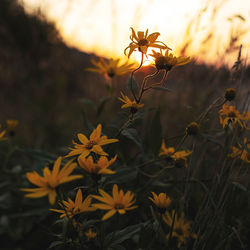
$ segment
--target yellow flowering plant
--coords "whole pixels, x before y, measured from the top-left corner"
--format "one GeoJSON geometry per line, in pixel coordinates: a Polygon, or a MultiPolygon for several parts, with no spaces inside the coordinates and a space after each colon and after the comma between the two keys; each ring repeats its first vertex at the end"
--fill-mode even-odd
{"type": "Polygon", "coordinates": [[[66,216],[70,219],[76,215],[86,212],[89,212],[97,210],[95,208],[91,206],[91,203],[92,199],[90,195],[85,198],[85,200],[83,200],[82,193],[81,189],[78,189],[75,199],[75,201],[72,201],[69,197],[67,202],[64,200],[59,202],[59,204],[62,209],[49,209],[54,212],[61,213],[60,218],[62,218],[66,216]]]}
{"type": "Polygon", "coordinates": [[[29,181],[33,184],[39,187],[37,188],[22,188],[21,190],[25,192],[29,192],[25,195],[25,197],[32,198],[38,198],[46,196],[48,196],[50,204],[54,205],[56,198],[57,194],[56,189],[58,186],[64,183],[79,179],[83,177],[82,175],[70,175],[76,167],[77,165],[70,160],[66,163],[64,167],[60,170],[60,166],[62,161],[62,157],[58,157],[54,164],[52,171],[47,167],[46,166],[43,170],[43,176],[41,176],[35,171],[26,173],[26,176],[29,181]]]}
{"type": "Polygon", "coordinates": [[[162,49],[170,49],[169,47],[162,42],[157,40],[160,34],[159,32],[155,32],[151,34],[148,35],[148,28],[145,33],[142,31],[138,31],[136,35],[136,33],[133,28],[131,28],[132,34],[130,37],[131,41],[132,41],[127,48],[125,48],[124,52],[126,56],[126,52],[128,48],[129,49],[128,58],[137,48],[142,54],[146,54],[149,47],[152,47],[162,49]]]}
{"type": "Polygon", "coordinates": [[[99,192],[101,196],[95,195],[93,195],[93,198],[97,199],[97,200],[102,202],[100,203],[96,203],[92,204],[92,206],[98,209],[105,210],[109,210],[102,218],[103,221],[106,220],[118,212],[120,214],[125,214],[127,210],[132,210],[138,207],[136,206],[138,205],[133,205],[136,201],[133,194],[129,191],[128,190],[125,194],[123,190],[118,191],[118,186],[116,183],[114,186],[113,184],[112,196],[111,196],[103,190],[99,188],[99,192]]]}
{"type": "Polygon", "coordinates": [[[97,126],[90,135],[89,139],[83,134],[79,133],[77,136],[80,142],[81,143],[77,143],[73,141],[74,147],[75,148],[70,148],[71,151],[64,157],[69,157],[77,155],[80,155],[81,157],[85,157],[89,155],[92,152],[99,155],[108,155],[107,153],[103,151],[102,146],[105,145],[116,142],[119,140],[117,139],[108,139],[107,136],[101,135],[102,127],[101,123],[97,125],[97,126]]]}
{"type": "MultiPolygon", "coordinates": [[[[190,64],[184,71],[181,67],[174,72],[175,67],[188,64],[192,61],[184,49],[180,52],[181,56],[176,56],[176,52],[170,52],[170,48],[160,40],[160,32],[137,31],[132,28],[131,41],[124,52],[130,57],[138,50],[141,57],[141,63],[136,69],[132,63],[108,57],[91,60],[92,66],[86,70],[107,76],[88,81],[94,74],[87,74],[80,91],[75,94],[73,85],[75,78],[71,78],[72,96],[88,95],[86,102],[80,102],[78,110],[73,97],[74,106],[70,106],[71,98],[67,98],[68,91],[63,92],[67,82],[63,71],[53,85],[52,98],[46,98],[48,105],[44,113],[37,112],[42,129],[50,133],[43,133],[25,123],[26,115],[19,118],[25,126],[20,127],[20,137],[14,138],[0,145],[0,184],[3,192],[0,196],[0,236],[6,249],[48,249],[177,249],[220,249],[225,246],[232,250],[240,244],[240,248],[247,249],[248,225],[248,202],[249,173],[249,131],[247,127],[250,117],[249,111],[240,112],[248,107],[247,86],[243,80],[240,91],[232,73],[223,75],[224,82],[215,86],[215,72],[203,65],[190,64]],[[113,79],[131,72],[126,83],[119,77],[112,98],[103,96],[103,80],[113,79]],[[155,64],[146,67],[144,60],[150,53],[155,64]],[[218,122],[218,113],[222,127],[241,127],[230,131],[221,129],[218,122]],[[71,119],[65,130],[63,126],[69,111],[71,119]],[[69,150],[67,146],[72,134],[76,135],[69,150]],[[169,93],[166,87],[168,80],[173,91],[169,93]],[[78,132],[71,131],[71,127],[76,127],[78,132]],[[26,136],[27,143],[21,144],[26,136]],[[82,111],[82,124],[79,109],[82,111]],[[32,239],[24,242],[25,237],[32,239]],[[55,128],[51,116],[55,119],[55,128]],[[26,129],[31,134],[29,139],[26,129]],[[211,89],[206,93],[209,84],[211,89]]],[[[0,131],[0,140],[6,139],[6,131],[14,133],[19,123],[11,119],[0,131]]]]}
{"type": "Polygon", "coordinates": [[[117,76],[123,75],[128,73],[133,69],[134,65],[133,63],[127,63],[129,62],[121,63],[121,58],[115,59],[111,58],[106,61],[104,58],[100,58],[97,60],[92,59],[91,62],[92,63],[94,67],[92,68],[87,68],[86,70],[88,71],[95,72],[99,74],[106,75],[111,78],[117,76]]]}

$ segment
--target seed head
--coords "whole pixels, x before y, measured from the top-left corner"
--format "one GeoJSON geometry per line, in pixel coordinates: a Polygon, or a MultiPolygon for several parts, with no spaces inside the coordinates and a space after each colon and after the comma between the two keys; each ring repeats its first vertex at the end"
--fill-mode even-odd
{"type": "Polygon", "coordinates": [[[186,128],[186,134],[189,135],[197,135],[199,132],[200,128],[199,124],[195,122],[191,122],[186,128]]]}
{"type": "Polygon", "coordinates": [[[226,100],[231,101],[235,99],[236,95],[236,93],[237,93],[235,88],[227,88],[225,94],[225,96],[224,96],[226,100]]]}

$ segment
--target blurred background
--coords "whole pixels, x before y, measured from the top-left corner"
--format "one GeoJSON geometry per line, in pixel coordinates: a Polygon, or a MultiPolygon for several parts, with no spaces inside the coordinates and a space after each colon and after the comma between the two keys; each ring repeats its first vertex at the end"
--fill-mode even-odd
{"type": "MultiPolygon", "coordinates": [[[[157,31],[161,33],[160,39],[173,49],[176,55],[190,56],[194,59],[191,64],[174,69],[168,77],[168,87],[172,89],[172,93],[151,92],[147,97],[148,106],[154,106],[159,104],[154,100],[161,100],[160,104],[163,108],[165,117],[168,122],[168,128],[173,128],[173,132],[183,129],[187,123],[193,120],[215,98],[224,94],[225,88],[230,87],[236,87],[237,83],[232,80],[232,67],[238,56],[240,45],[242,45],[241,60],[241,67],[248,65],[248,54],[250,39],[249,19],[250,15],[250,2],[246,0],[220,0],[212,1],[192,0],[188,1],[182,0],[171,1],[163,0],[100,0],[96,1],[86,0],[0,0],[0,82],[1,86],[0,97],[1,116],[0,121],[3,125],[6,119],[16,119],[20,121],[20,125],[17,139],[20,143],[30,147],[45,148],[52,150],[62,145],[70,145],[73,133],[82,129],[83,125],[83,112],[94,123],[100,122],[108,123],[110,119],[106,112],[111,106],[114,111],[119,111],[120,103],[117,99],[118,91],[126,89],[126,76],[117,79],[117,95],[113,96],[112,101],[100,117],[94,117],[96,106],[104,98],[108,96],[105,87],[106,80],[103,76],[88,72],[84,69],[91,66],[90,59],[97,56],[110,57],[123,57],[124,48],[128,46],[131,32],[130,27],[143,31],[148,28],[150,33],[157,31]],[[98,102],[94,105],[91,101],[98,102]],[[175,112],[179,109],[179,115],[175,112]]],[[[239,72],[237,77],[242,82],[238,100],[243,99],[248,96],[250,70],[245,66],[243,71],[239,72]]],[[[136,76],[139,81],[144,75],[150,71],[150,67],[144,69],[136,76]]],[[[137,60],[136,54],[131,60],[137,60]]]]}

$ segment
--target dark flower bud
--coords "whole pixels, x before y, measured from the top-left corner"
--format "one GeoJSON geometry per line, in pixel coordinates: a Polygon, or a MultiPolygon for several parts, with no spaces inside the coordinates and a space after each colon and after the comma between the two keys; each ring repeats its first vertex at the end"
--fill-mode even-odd
{"type": "Polygon", "coordinates": [[[189,135],[197,135],[199,132],[200,128],[199,124],[195,122],[191,122],[186,128],[186,134],[189,135]]]}
{"type": "Polygon", "coordinates": [[[236,89],[234,88],[228,88],[227,90],[226,88],[225,96],[224,96],[226,100],[231,101],[235,99],[236,95],[236,89]]]}

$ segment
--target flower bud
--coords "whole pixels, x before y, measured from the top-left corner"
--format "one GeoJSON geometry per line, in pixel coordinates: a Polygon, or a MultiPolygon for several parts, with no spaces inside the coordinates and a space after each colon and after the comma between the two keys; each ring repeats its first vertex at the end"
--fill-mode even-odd
{"type": "Polygon", "coordinates": [[[195,122],[191,122],[186,128],[186,134],[189,135],[197,135],[199,132],[200,128],[199,124],[195,122]]]}
{"type": "Polygon", "coordinates": [[[235,99],[236,95],[236,89],[234,88],[227,88],[225,94],[225,96],[224,96],[226,100],[231,101],[235,99]]]}

